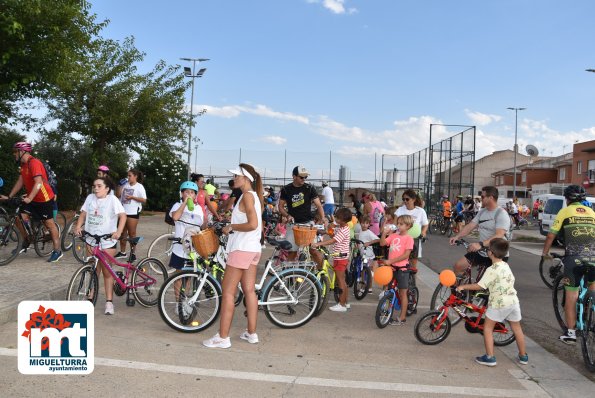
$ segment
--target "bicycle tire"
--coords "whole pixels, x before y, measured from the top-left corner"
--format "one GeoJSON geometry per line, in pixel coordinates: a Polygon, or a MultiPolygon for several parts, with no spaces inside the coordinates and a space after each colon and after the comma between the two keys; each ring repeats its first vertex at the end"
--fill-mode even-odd
{"type": "MultiPolygon", "coordinates": [[[[50,231],[43,223],[40,223],[36,230],[34,238],[34,244],[33,244],[36,254],[40,257],[48,257],[53,250],[53,243],[50,231]]],[[[58,225],[55,226],[59,229],[58,225]]]]}
{"type": "Polygon", "coordinates": [[[86,263],[91,256],[87,252],[87,246],[85,240],[81,237],[77,236],[73,236],[73,243],[71,248],[74,256],[77,261],[83,264],[86,263]]]}
{"type": "Polygon", "coordinates": [[[74,232],[75,227],[79,217],[79,215],[75,215],[72,220],[69,221],[65,227],[61,236],[61,247],[62,251],[67,251],[71,250],[73,244],[74,232]]]}
{"type": "Polygon", "coordinates": [[[61,231],[65,231],[67,223],[67,221],[66,217],[62,212],[58,212],[56,215],[56,217],[54,219],[56,223],[59,227],[61,231]]]}
{"type": "Polygon", "coordinates": [[[375,322],[378,328],[385,328],[389,323],[393,313],[394,308],[392,303],[394,298],[395,290],[388,290],[383,296],[380,300],[377,306],[375,314],[375,322]]]}
{"type": "Polygon", "coordinates": [[[588,311],[584,314],[585,324],[585,328],[581,333],[581,348],[585,365],[590,372],[595,372],[595,298],[592,296],[587,299],[587,304],[584,311],[588,311]]]}
{"type": "Polygon", "coordinates": [[[435,218],[431,218],[429,222],[428,228],[428,232],[429,234],[433,234],[436,232],[437,228],[437,222],[435,218]]]}
{"type": "Polygon", "coordinates": [[[279,279],[275,278],[266,285],[262,293],[263,301],[269,303],[263,305],[265,316],[275,325],[285,329],[296,328],[304,325],[310,321],[314,316],[318,308],[321,292],[319,284],[315,275],[303,269],[288,269],[278,274],[279,279]],[[271,301],[287,299],[286,291],[281,287],[281,281],[291,292],[298,301],[296,304],[271,304],[271,301]]]}
{"type": "Polygon", "coordinates": [[[207,274],[205,282],[201,291],[198,296],[194,305],[189,305],[188,311],[184,311],[184,304],[187,304],[186,298],[192,296],[199,285],[200,280],[203,276],[203,272],[187,271],[183,271],[175,273],[167,279],[159,291],[158,302],[158,307],[161,318],[168,326],[177,331],[188,333],[195,333],[206,329],[212,325],[217,318],[221,309],[221,291],[219,286],[212,276],[207,274]],[[177,292],[175,285],[177,281],[181,285],[177,292]],[[191,288],[190,292],[187,290],[191,288]]]}
{"type": "Polygon", "coordinates": [[[356,279],[353,287],[354,297],[358,300],[364,299],[367,295],[371,285],[371,271],[369,267],[363,267],[359,275],[356,279]]]}
{"type": "Polygon", "coordinates": [[[8,225],[1,227],[0,238],[0,266],[6,265],[13,261],[19,254],[22,244],[22,238],[21,234],[17,231],[14,225],[8,225]]]}
{"type": "Polygon", "coordinates": [[[497,322],[494,327],[493,334],[494,346],[505,346],[510,344],[515,341],[515,336],[513,332],[509,322],[505,319],[504,322],[497,322]],[[503,333],[501,328],[506,328],[507,333],[503,333]]]}
{"type": "Polygon", "coordinates": [[[551,289],[553,286],[553,282],[557,276],[563,273],[563,265],[561,259],[553,257],[546,258],[542,255],[539,264],[539,268],[540,276],[545,285],[551,289]]]}
{"type": "MultiPolygon", "coordinates": [[[[431,298],[430,307],[432,310],[436,310],[443,306],[443,304],[448,297],[450,296],[451,292],[451,288],[443,285],[439,283],[435,289],[431,298]]],[[[454,326],[458,324],[462,320],[454,310],[453,311],[449,311],[449,315],[448,315],[451,325],[454,326]]],[[[459,293],[461,298],[465,301],[469,301],[470,295],[469,289],[459,293]]],[[[466,284],[471,282],[467,279],[467,280],[461,282],[461,284],[466,284]]],[[[463,306],[459,306],[464,310],[463,306]]]]}
{"type": "Polygon", "coordinates": [[[82,265],[73,275],[68,286],[66,300],[71,301],[82,301],[89,300],[95,305],[97,300],[99,284],[97,274],[95,271],[94,266],[90,265],[82,265]]]}
{"type": "Polygon", "coordinates": [[[143,282],[147,282],[147,278],[140,274],[140,272],[157,280],[152,284],[132,289],[133,294],[136,300],[144,307],[153,307],[157,305],[159,296],[159,292],[168,275],[166,268],[158,259],[148,257],[142,260],[137,264],[131,278],[133,286],[143,282]]]}
{"type": "Polygon", "coordinates": [[[557,321],[562,330],[563,334],[568,330],[567,326],[565,322],[565,292],[563,280],[565,275],[559,275],[553,283],[552,298],[552,302],[554,309],[554,313],[557,321]]]}
{"type": "Polygon", "coordinates": [[[433,310],[435,311],[430,311],[421,316],[416,322],[414,327],[417,340],[426,345],[435,345],[440,343],[446,339],[450,333],[452,326],[449,316],[442,319],[441,311],[433,310]],[[436,330],[437,321],[443,321],[438,330],[436,330]]]}
{"type": "Polygon", "coordinates": [[[316,276],[319,281],[321,290],[321,296],[319,300],[319,304],[315,316],[319,316],[321,314],[325,311],[328,304],[329,299],[330,295],[330,280],[328,276],[321,272],[316,276]]]}
{"type": "Polygon", "coordinates": [[[414,288],[409,288],[407,292],[408,297],[407,314],[409,316],[417,312],[417,306],[419,299],[419,291],[417,287],[412,287],[414,288]]]}
{"type": "Polygon", "coordinates": [[[169,264],[169,260],[172,252],[172,247],[174,242],[168,239],[174,237],[174,232],[163,234],[155,238],[151,243],[148,249],[147,257],[155,258],[159,260],[163,264],[169,264]]]}

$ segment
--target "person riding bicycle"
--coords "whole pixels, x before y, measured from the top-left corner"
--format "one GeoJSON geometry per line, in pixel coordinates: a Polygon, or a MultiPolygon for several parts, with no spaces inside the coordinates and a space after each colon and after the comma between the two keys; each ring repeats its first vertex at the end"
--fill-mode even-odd
{"type": "Polygon", "coordinates": [[[456,226],[456,232],[457,232],[461,231],[464,218],[464,207],[463,196],[458,194],[456,198],[457,200],[454,211],[455,215],[454,219],[456,226]]]}
{"type": "Polygon", "coordinates": [[[475,203],[473,199],[472,195],[467,195],[465,200],[463,204],[463,211],[464,219],[467,220],[471,220],[475,216],[474,211],[475,203]]]}
{"type": "MultiPolygon", "coordinates": [[[[20,175],[7,197],[3,195],[0,198],[7,199],[14,197],[24,187],[26,194],[22,196],[24,205],[20,207],[22,217],[24,222],[28,223],[31,217],[41,220],[50,233],[53,245],[53,249],[47,262],[56,262],[64,255],[60,249],[60,238],[58,228],[54,220],[54,204],[55,194],[49,184],[47,174],[43,163],[38,159],[31,155],[32,145],[27,142],[18,142],[13,145],[12,152],[16,163],[20,166],[20,175]]],[[[24,226],[18,221],[17,227],[22,235],[25,239],[21,248],[17,248],[21,253],[26,251],[31,242],[28,241],[24,226]]]]}
{"type": "MultiPolygon", "coordinates": [[[[488,247],[491,240],[495,238],[506,238],[506,234],[510,226],[510,218],[505,210],[499,207],[497,203],[498,195],[498,191],[496,187],[492,186],[484,186],[481,194],[482,202],[482,208],[471,222],[450,239],[450,244],[454,245],[456,241],[466,236],[477,228],[479,232],[479,242],[471,243],[468,248],[468,252],[455,263],[454,268],[455,275],[462,275],[469,265],[476,265],[489,267],[492,263],[489,257],[480,250],[488,247]]],[[[507,262],[507,256],[502,259],[507,262]]]]}
{"type": "MultiPolygon", "coordinates": [[[[314,204],[320,218],[324,224],[325,230],[327,229],[327,221],[325,217],[321,203],[315,188],[311,185],[305,182],[310,174],[304,166],[297,166],[292,170],[293,181],[282,188],[279,201],[279,211],[280,215],[286,217],[289,223],[309,224],[314,225],[314,218],[310,210],[311,204],[314,204]]],[[[292,260],[296,258],[298,247],[295,243],[293,229],[289,225],[286,232],[286,238],[292,245],[287,259],[292,260]]],[[[322,254],[314,248],[310,248],[310,253],[319,266],[322,267],[322,254]]]]}
{"type": "Polygon", "coordinates": [[[568,330],[558,339],[567,344],[574,344],[576,340],[576,305],[581,274],[583,267],[583,261],[590,261],[585,276],[590,292],[595,291],[595,248],[595,212],[589,207],[580,203],[586,198],[586,193],[583,187],[576,185],[569,185],[565,189],[563,194],[566,200],[567,206],[559,211],[547,235],[543,250],[543,256],[548,258],[550,249],[556,237],[562,233],[565,247],[565,254],[563,258],[565,282],[565,319],[568,330]]]}

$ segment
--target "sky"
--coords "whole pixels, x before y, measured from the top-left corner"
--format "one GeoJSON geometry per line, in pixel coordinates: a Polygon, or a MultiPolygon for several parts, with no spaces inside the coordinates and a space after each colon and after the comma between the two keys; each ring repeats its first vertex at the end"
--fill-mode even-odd
{"type": "MultiPolygon", "coordinates": [[[[169,64],[191,65],[179,58],[210,58],[198,66],[208,68],[202,78],[195,79],[194,112],[206,109],[192,131],[201,141],[191,164],[206,173],[221,173],[241,160],[251,162],[266,174],[291,174],[290,168],[299,163],[311,169],[315,178],[336,178],[340,163],[358,171],[352,178],[377,178],[380,168],[392,168],[388,155],[406,155],[428,147],[430,124],[476,125],[476,160],[497,150],[513,149],[515,132],[515,113],[507,107],[526,107],[518,113],[518,143],[521,154],[528,143],[536,146],[543,155],[554,156],[571,151],[571,144],[595,139],[595,74],[584,71],[595,66],[595,2],[591,0],[556,1],[550,0],[226,0],[209,1],[149,0],[95,0],[90,3],[99,20],[111,21],[101,36],[120,40],[134,35],[136,46],[147,54],[139,70],[148,72],[161,58],[169,64]],[[286,157],[289,169],[283,169],[286,157]]],[[[460,130],[437,130],[433,143],[454,134],[460,130]]],[[[187,106],[191,103],[188,89],[187,106]]]]}

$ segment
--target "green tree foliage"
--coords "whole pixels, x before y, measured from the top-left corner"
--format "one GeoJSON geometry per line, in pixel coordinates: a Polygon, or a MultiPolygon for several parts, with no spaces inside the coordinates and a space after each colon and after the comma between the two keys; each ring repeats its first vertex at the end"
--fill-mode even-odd
{"type": "Polygon", "coordinates": [[[25,137],[14,130],[0,126],[0,176],[4,182],[4,186],[0,188],[0,193],[8,195],[19,175],[19,167],[12,154],[12,146],[17,142],[25,140],[25,137]]]}
{"type": "Polygon", "coordinates": [[[95,16],[89,13],[90,6],[88,2],[77,0],[0,0],[0,123],[5,123],[10,118],[14,118],[19,114],[14,103],[29,98],[37,98],[47,94],[57,85],[61,84],[61,76],[85,56],[91,45],[92,39],[105,26],[106,22],[95,24],[95,16]]]}
{"type": "Polygon", "coordinates": [[[181,183],[187,179],[187,171],[186,164],[177,156],[173,152],[165,151],[151,151],[143,154],[136,164],[136,167],[144,173],[144,179],[143,184],[147,192],[148,198],[146,208],[150,210],[167,211],[175,201],[179,201],[179,187],[181,183]]]}

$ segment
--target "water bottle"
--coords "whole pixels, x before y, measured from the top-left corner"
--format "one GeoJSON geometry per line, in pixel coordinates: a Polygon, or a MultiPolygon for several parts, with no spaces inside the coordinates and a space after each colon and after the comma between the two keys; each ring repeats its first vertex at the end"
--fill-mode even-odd
{"type": "Polygon", "coordinates": [[[193,211],[194,209],[194,203],[191,197],[188,197],[186,203],[187,207],[189,211],[193,211]]]}

